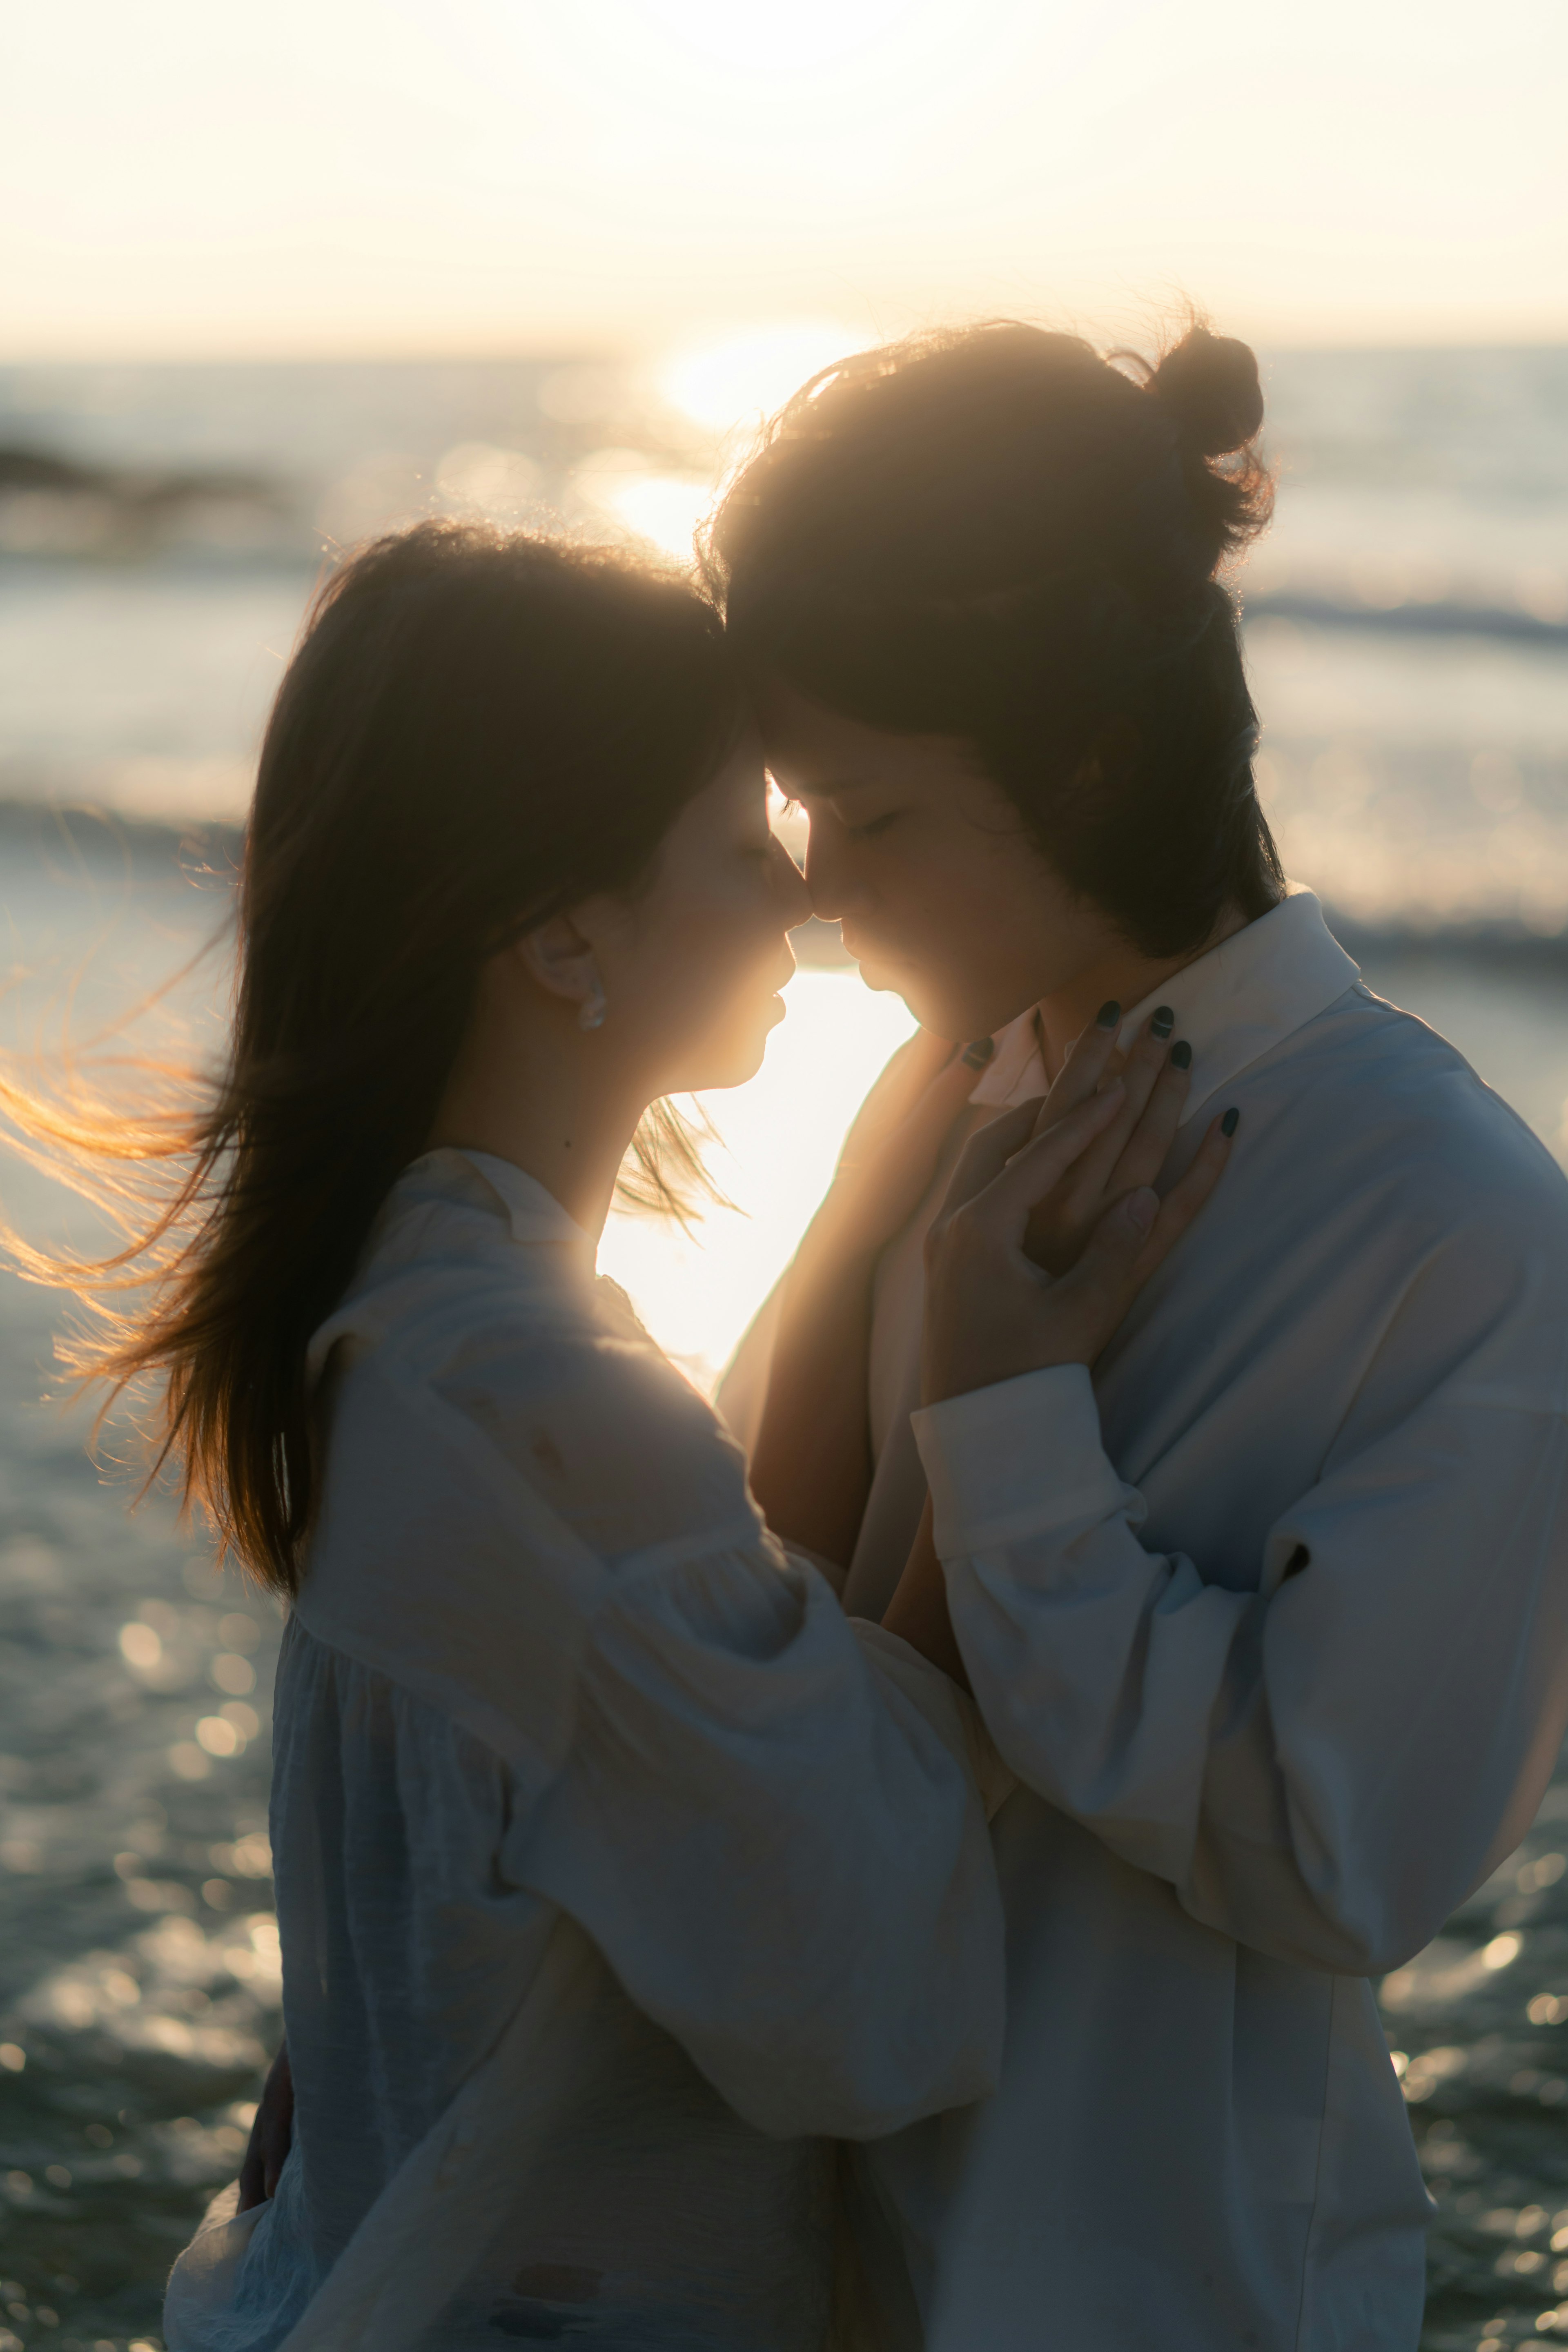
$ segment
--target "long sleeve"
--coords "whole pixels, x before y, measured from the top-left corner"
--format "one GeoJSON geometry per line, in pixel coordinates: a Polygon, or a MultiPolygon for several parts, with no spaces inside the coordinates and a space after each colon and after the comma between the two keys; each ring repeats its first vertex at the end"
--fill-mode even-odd
{"type": "Polygon", "coordinates": [[[544,1244],[437,1269],[416,1261],[332,1327],[346,1346],[327,1412],[327,1470],[300,1618],[319,1641],[383,1675],[484,1745],[508,1774],[508,1818],[495,1854],[497,1902],[522,1894],[557,1905],[590,1937],[636,2007],[667,2031],[731,2109],[774,2135],[868,2136],[988,2093],[1000,2066],[1005,1961],[1001,1904],[964,1699],[946,1679],[871,1628],[857,1633],[820,1574],[770,1537],[747,1488],[744,1454],[703,1400],[651,1343],[614,1286],[590,1285],[573,1245],[522,1196],[544,1244]]]}
{"type": "Polygon", "coordinates": [[[1474,1231],[1456,1234],[1419,1268],[1369,1364],[1317,1481],[1273,1523],[1250,1591],[1205,1580],[1202,1562],[1142,1543],[1143,1503],[1106,1459],[1092,1385],[1082,1367],[1052,1368],[917,1414],[957,1638],[981,1708],[1001,1753],[1028,1786],[1089,1827],[1124,1859],[1169,1881],[1193,1916],[1269,1955],[1344,1973],[1379,1973],[1415,1952],[1527,1826],[1552,1768],[1568,1714],[1568,1442],[1564,1423],[1568,1301],[1560,1248],[1474,1231]]]}
{"type": "Polygon", "coordinates": [[[390,2347],[472,2334],[804,2347],[824,2341],[834,2284],[833,2133],[874,2133],[994,2090],[1003,2042],[1003,1917],[963,1696],[877,1628],[853,1628],[816,1571],[769,1538],[747,1491],[742,1454],[592,1267],[588,1241],[521,1171],[436,1152],[400,1182],[363,1270],[315,1349],[323,1481],[279,1688],[273,1822],[288,2025],[297,2084],[295,2153],[220,2300],[239,2314],[233,2340],[390,2347]]]}
{"type": "Polygon", "coordinates": [[[999,2065],[1003,2012],[1003,1922],[982,1807],[967,1763],[959,1696],[942,1677],[871,1628],[857,1636],[816,1571],[760,1537],[753,1547],[617,1570],[615,1600],[599,1614],[583,1666],[573,1751],[545,1800],[510,1843],[506,1867],[570,1913],[593,1937],[634,2002],[671,2033],[738,2113],[768,2133],[869,2137],[988,2093],[999,2065]]]}

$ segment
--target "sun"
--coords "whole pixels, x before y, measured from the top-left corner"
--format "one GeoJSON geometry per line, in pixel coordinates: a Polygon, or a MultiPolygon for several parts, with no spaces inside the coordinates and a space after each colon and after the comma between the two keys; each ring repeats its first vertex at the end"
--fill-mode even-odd
{"type": "Polygon", "coordinates": [[[696,423],[719,435],[753,424],[783,404],[795,389],[819,371],[859,348],[866,339],[846,324],[820,318],[774,321],[728,338],[715,344],[676,352],[666,361],[659,373],[659,388],[669,403],[696,423]]]}
{"type": "Polygon", "coordinates": [[[747,70],[795,71],[808,69],[874,45],[897,30],[915,11],[910,0],[793,0],[787,8],[761,6],[752,0],[644,0],[645,14],[653,21],[714,62],[747,70]]]}

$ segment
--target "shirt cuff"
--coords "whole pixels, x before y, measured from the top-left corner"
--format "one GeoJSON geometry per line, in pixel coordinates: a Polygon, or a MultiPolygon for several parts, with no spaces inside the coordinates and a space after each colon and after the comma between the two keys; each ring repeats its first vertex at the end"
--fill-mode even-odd
{"type": "Polygon", "coordinates": [[[1121,1486],[1103,1450],[1098,1406],[1087,1366],[1073,1364],[1046,1368],[915,1411],[910,1419],[933,1503],[935,1544],[941,1559],[973,1554],[1051,1528],[1109,1517],[1121,1504],[1121,1486]]]}

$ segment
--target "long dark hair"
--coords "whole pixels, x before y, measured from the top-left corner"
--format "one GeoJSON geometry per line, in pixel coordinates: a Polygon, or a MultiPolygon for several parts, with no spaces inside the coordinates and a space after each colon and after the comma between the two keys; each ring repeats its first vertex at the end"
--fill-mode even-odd
{"type": "MultiPolygon", "coordinates": [[[[727,756],[742,705],[717,612],[687,585],[615,555],[466,526],[429,523],[370,545],[332,574],[318,596],[266,730],[238,891],[238,992],[227,1062],[212,1082],[138,1115],[54,1106],[39,1091],[5,1084],[0,1101],[28,1148],[117,1213],[128,1243],[110,1258],[65,1264],[12,1242],[22,1273],[71,1288],[102,1315],[69,1353],[78,1372],[120,1389],[155,1377],[154,1462],[174,1461],[185,1500],[200,1502],[241,1562],[275,1589],[294,1590],[315,1496],[306,1344],[346,1286],[381,1202],[402,1168],[424,1150],[486,959],[521,931],[588,894],[635,886],[679,810],[727,756]]],[[[700,1170],[694,1145],[668,1110],[642,1131],[626,1178],[633,1197],[668,1207],[700,1170]]]]}
{"type": "Polygon", "coordinates": [[[1258,722],[1243,673],[1236,602],[1215,574],[1268,517],[1270,483],[1255,446],[1263,410],[1256,361],[1248,348],[1194,325],[1153,368],[1121,353],[1105,359],[1079,338],[1003,320],[865,352],[819,373],[788,403],[728,489],[706,537],[706,569],[741,655],[841,713],[894,731],[953,735],[971,742],[1053,866],[1147,954],[1182,953],[1203,943],[1227,903],[1256,917],[1284,890],[1277,852],[1252,787],[1258,722]]]}

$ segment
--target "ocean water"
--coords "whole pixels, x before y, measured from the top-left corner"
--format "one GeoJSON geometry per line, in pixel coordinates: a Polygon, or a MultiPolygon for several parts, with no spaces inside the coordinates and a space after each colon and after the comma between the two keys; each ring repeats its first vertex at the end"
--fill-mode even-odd
{"type": "MultiPolygon", "coordinates": [[[[227,884],[258,727],[328,544],[431,509],[556,520],[593,535],[635,528],[678,547],[723,451],[647,369],[581,366],[0,371],[0,900],[8,979],[0,1045],[100,1037],[172,977],[127,1034],[200,1059],[222,1036],[227,884]]],[[[162,2277],[208,2199],[235,2171],[263,2057],[278,2033],[278,1967],[265,1832],[268,1695],[279,1620],[154,1491],[134,1512],[127,1433],[110,1427],[91,1460],[83,1407],[43,1404],[62,1302],[8,1276],[0,1282],[0,2352],[45,2342],[75,2352],[157,2345],[162,2277]]],[[[1276,355],[1268,362],[1280,519],[1247,573],[1249,656],[1266,730],[1262,781],[1293,872],[1321,889],[1372,985],[1443,1029],[1564,1159],[1568,1154],[1568,352],[1276,355]]],[[[1568,1777],[1559,1778],[1526,1842],[1382,1998],[1440,2221],[1434,2232],[1427,2352],[1568,2336],[1568,1777]]],[[[862,1090],[909,1024],[816,940],[758,1081],[707,1105],[724,1140],[718,1172],[732,1201],[693,1241],[635,1219],[613,1223],[604,1256],[675,1356],[709,1381],[789,1255],[862,1090]]],[[[0,1210],[32,1237],[89,1246],[99,1229],[58,1188],[7,1154],[0,1162],[0,1210]]]]}

